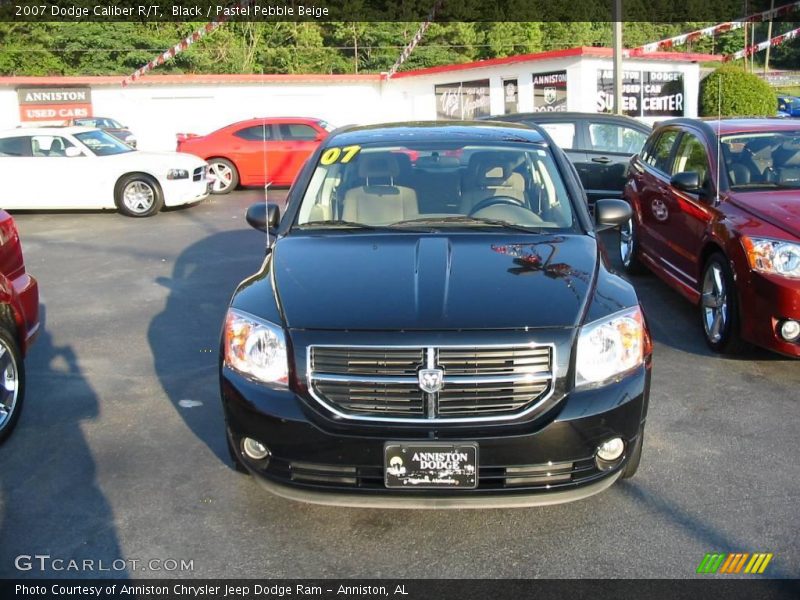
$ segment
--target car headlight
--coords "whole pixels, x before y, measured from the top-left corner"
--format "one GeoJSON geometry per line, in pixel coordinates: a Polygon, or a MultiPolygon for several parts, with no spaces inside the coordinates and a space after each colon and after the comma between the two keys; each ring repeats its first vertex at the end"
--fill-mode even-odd
{"type": "Polygon", "coordinates": [[[608,382],[642,364],[645,358],[651,351],[651,343],[641,310],[638,306],[611,315],[582,327],[578,338],[576,362],[576,387],[598,385],[608,382]]]}
{"type": "Polygon", "coordinates": [[[774,239],[757,238],[742,236],[742,240],[750,266],[754,270],[783,276],[791,278],[800,278],[800,244],[774,239]]]}
{"type": "Polygon", "coordinates": [[[184,169],[169,169],[166,176],[168,180],[184,179],[188,178],[189,174],[188,170],[184,169]]]}
{"type": "Polygon", "coordinates": [[[265,383],[283,387],[288,386],[288,362],[285,336],[282,328],[276,325],[259,319],[244,312],[229,308],[226,318],[224,332],[224,361],[227,366],[243,374],[265,383]]]}

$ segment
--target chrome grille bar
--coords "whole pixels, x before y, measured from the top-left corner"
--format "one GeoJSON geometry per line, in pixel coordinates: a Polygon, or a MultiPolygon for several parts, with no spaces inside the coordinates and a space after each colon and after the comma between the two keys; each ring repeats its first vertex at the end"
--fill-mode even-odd
{"type": "Polygon", "coordinates": [[[499,346],[309,346],[307,350],[308,386],[312,397],[329,410],[343,418],[363,420],[405,422],[452,422],[509,420],[530,413],[553,393],[554,383],[555,348],[552,344],[499,346]],[[437,393],[422,392],[418,372],[422,369],[436,369],[442,372],[442,386],[437,393]]]}

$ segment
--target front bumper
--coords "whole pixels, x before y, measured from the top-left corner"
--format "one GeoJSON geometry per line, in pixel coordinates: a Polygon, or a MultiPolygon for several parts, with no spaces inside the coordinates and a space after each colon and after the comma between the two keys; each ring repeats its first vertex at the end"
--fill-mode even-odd
{"type": "Polygon", "coordinates": [[[174,180],[166,180],[161,182],[164,198],[164,202],[165,206],[171,207],[194,203],[201,201],[209,196],[211,183],[209,180],[204,177],[196,182],[190,179],[174,180]]]}
{"type": "Polygon", "coordinates": [[[394,425],[354,422],[324,414],[318,404],[289,390],[274,390],[245,378],[223,366],[221,374],[222,397],[232,448],[239,449],[242,436],[252,437],[264,443],[272,453],[268,460],[255,462],[239,451],[240,460],[270,491],[280,496],[312,503],[368,507],[409,508],[449,508],[537,506],[573,501],[601,492],[617,480],[630,457],[645,420],[649,392],[650,366],[643,366],[622,380],[600,388],[570,392],[551,408],[521,420],[498,424],[438,425],[394,425]],[[476,489],[409,490],[384,487],[384,445],[387,441],[418,442],[476,442],[479,447],[478,482],[476,489]],[[594,457],[598,444],[618,435],[625,441],[626,451],[616,464],[599,469],[594,457]],[[528,466],[541,475],[524,481],[514,480],[513,472],[528,466]],[[547,464],[559,467],[559,476],[548,479],[547,464]]]}
{"type": "Polygon", "coordinates": [[[779,324],[786,319],[800,320],[800,280],[760,273],[752,273],[749,284],[740,294],[742,298],[741,317],[743,337],[758,345],[787,356],[800,358],[800,339],[789,343],[779,336],[778,330],[779,324]]]}

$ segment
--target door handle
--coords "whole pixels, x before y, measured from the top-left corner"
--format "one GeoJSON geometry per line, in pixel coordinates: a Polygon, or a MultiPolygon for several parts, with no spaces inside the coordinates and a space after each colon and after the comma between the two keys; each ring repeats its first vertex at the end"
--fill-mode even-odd
{"type": "Polygon", "coordinates": [[[603,156],[599,157],[595,157],[590,160],[593,162],[603,164],[607,164],[613,162],[610,158],[603,156]]]}

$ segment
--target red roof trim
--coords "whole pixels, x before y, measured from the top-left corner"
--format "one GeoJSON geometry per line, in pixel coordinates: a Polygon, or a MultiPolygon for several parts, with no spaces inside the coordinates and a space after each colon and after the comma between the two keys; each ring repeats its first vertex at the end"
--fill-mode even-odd
{"type": "MultiPolygon", "coordinates": [[[[128,85],[132,86],[206,84],[311,83],[352,82],[377,82],[385,79],[385,74],[148,74],[128,85]]],[[[418,69],[396,73],[393,78],[424,76],[474,69],[553,59],[576,57],[611,58],[613,54],[612,48],[600,47],[577,47],[558,50],[418,69]]],[[[0,77],[0,86],[96,85],[101,86],[122,85],[123,75],[109,76],[10,76],[0,77]]],[[[694,53],[658,52],[632,55],[626,50],[626,58],[633,59],[687,62],[721,61],[723,56],[694,53]]]]}
{"type": "MultiPolygon", "coordinates": [[[[552,59],[580,57],[609,58],[613,57],[613,49],[605,47],[584,47],[572,48],[498,58],[451,65],[445,65],[401,72],[396,73],[393,78],[424,76],[470,69],[498,66],[552,59]]],[[[722,61],[722,56],[716,55],[695,53],[659,52],[630,54],[630,51],[625,51],[625,58],[649,60],[662,60],[680,62],[722,61]]]]}
{"type": "MultiPolygon", "coordinates": [[[[163,74],[144,75],[128,86],[166,85],[175,84],[203,84],[226,83],[238,84],[259,83],[329,83],[333,81],[353,82],[368,81],[381,81],[382,74],[163,74]]],[[[73,85],[122,85],[123,75],[115,76],[12,76],[0,77],[0,86],[73,85]]]]}

